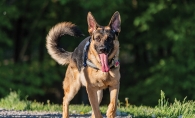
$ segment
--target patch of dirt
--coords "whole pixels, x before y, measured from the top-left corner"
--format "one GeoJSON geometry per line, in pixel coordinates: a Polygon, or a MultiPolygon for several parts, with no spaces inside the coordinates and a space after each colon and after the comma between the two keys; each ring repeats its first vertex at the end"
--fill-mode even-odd
{"type": "MultiPolygon", "coordinates": [[[[28,111],[22,111],[8,110],[0,108],[0,118],[14,118],[12,117],[17,118],[62,118],[62,116],[61,112],[44,112],[28,111]]],[[[72,114],[71,113],[70,118],[90,118],[90,114],[79,115],[77,114],[72,114]]],[[[133,118],[130,116],[117,116],[114,118],[133,118]]],[[[106,118],[106,116],[102,116],[105,118],[106,118]]]]}

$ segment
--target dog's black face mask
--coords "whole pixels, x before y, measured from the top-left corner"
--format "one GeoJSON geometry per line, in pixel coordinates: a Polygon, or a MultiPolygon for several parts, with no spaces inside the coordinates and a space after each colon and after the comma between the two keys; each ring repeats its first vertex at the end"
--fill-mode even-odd
{"type": "Polygon", "coordinates": [[[114,47],[114,43],[113,42],[115,39],[115,35],[110,28],[111,27],[100,27],[102,28],[97,28],[97,29],[92,35],[92,41],[93,39],[95,43],[94,44],[94,48],[98,54],[102,65],[102,71],[105,72],[109,71],[108,58],[109,56],[112,52],[114,47]]]}
{"type": "Polygon", "coordinates": [[[93,37],[92,37],[95,42],[96,42],[94,46],[94,47],[98,54],[102,54],[109,55],[112,51],[112,50],[114,47],[113,40],[115,40],[115,34],[109,29],[105,30],[107,29],[102,28],[98,28],[98,30],[94,32],[93,37]]]}

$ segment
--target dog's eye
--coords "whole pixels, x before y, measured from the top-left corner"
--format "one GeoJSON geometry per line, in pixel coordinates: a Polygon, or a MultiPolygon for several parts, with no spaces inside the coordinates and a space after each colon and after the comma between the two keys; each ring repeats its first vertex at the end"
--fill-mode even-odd
{"type": "Polygon", "coordinates": [[[113,36],[109,36],[108,35],[107,40],[114,40],[113,36]]]}
{"type": "Polygon", "coordinates": [[[101,40],[100,36],[98,36],[94,39],[99,42],[101,41],[101,40]]]}
{"type": "Polygon", "coordinates": [[[107,39],[110,40],[113,38],[110,36],[108,36],[107,39]]]}
{"type": "Polygon", "coordinates": [[[108,36],[106,41],[108,42],[112,42],[113,38],[109,36],[108,36]]]}

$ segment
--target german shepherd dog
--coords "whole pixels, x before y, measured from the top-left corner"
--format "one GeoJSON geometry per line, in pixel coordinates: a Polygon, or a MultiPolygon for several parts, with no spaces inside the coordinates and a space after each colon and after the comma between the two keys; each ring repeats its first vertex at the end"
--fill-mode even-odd
{"type": "Polygon", "coordinates": [[[116,113],[117,106],[117,102],[119,90],[120,78],[120,71],[119,73],[120,65],[118,60],[119,54],[119,45],[118,36],[120,32],[121,28],[121,22],[120,15],[118,11],[116,11],[111,18],[110,23],[106,26],[102,26],[97,23],[91,12],[88,13],[87,18],[89,36],[83,40],[73,52],[67,51],[59,46],[59,37],[63,35],[67,35],[74,36],[78,37],[83,35],[76,25],[75,25],[70,22],[63,22],[58,24],[51,28],[46,38],[46,47],[48,52],[55,61],[62,65],[69,64],[67,69],[63,83],[63,87],[65,96],[63,98],[63,115],[62,113],[63,118],[69,118],[69,103],[73,98],[80,88],[81,86],[85,86],[87,91],[89,100],[92,107],[92,118],[102,118],[102,116],[99,107],[101,101],[103,96],[103,89],[109,88],[110,94],[110,101],[106,115],[110,118],[114,118],[116,113]]]}

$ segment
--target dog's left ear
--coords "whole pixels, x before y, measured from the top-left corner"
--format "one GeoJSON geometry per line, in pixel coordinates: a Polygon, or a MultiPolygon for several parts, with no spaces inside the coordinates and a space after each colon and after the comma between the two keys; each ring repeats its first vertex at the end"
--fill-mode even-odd
{"type": "Polygon", "coordinates": [[[119,33],[121,30],[121,20],[120,15],[118,11],[116,11],[113,15],[109,23],[109,25],[112,29],[113,30],[117,33],[119,33]]]}
{"type": "Polygon", "coordinates": [[[95,19],[91,13],[92,12],[88,12],[87,18],[88,26],[88,31],[91,36],[92,34],[95,30],[96,30],[98,25],[95,19]]]}

